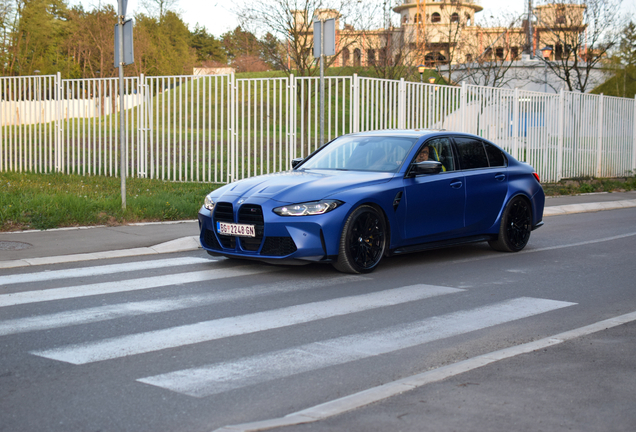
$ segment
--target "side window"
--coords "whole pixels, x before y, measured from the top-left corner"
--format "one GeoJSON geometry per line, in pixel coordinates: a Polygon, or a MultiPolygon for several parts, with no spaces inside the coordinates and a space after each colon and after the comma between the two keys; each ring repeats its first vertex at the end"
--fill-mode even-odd
{"type": "Polygon", "coordinates": [[[483,144],[486,150],[490,166],[493,167],[499,167],[506,166],[506,159],[502,151],[489,143],[485,142],[483,144]]]}
{"type": "Polygon", "coordinates": [[[431,161],[437,161],[442,163],[443,171],[451,171],[455,170],[451,141],[447,138],[434,138],[424,143],[424,144],[419,150],[415,158],[415,162],[420,162],[428,160],[431,161]]]}
{"type": "Polygon", "coordinates": [[[470,169],[483,168],[489,167],[488,159],[483,145],[481,141],[472,138],[459,137],[454,139],[457,146],[459,163],[462,170],[470,169]]]}

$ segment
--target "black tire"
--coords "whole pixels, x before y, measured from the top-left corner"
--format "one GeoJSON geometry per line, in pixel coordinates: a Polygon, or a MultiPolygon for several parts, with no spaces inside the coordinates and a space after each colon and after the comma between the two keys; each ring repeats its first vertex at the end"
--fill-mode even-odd
{"type": "Polygon", "coordinates": [[[340,242],[338,260],[332,264],[338,271],[355,274],[371,272],[378,266],[386,250],[387,244],[387,238],[386,223],[383,216],[373,207],[368,205],[362,205],[353,211],[345,223],[340,242]]]}
{"type": "Polygon", "coordinates": [[[509,252],[517,252],[522,250],[528,242],[532,229],[532,211],[530,203],[524,198],[520,197],[515,197],[509,202],[504,211],[497,239],[489,241],[489,245],[494,249],[498,251],[509,252]]]}

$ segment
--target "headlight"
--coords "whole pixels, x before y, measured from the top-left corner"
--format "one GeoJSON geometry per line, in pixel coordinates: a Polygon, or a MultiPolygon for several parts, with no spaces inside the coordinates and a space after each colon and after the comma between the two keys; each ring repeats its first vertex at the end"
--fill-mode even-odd
{"type": "Polygon", "coordinates": [[[326,213],[334,209],[343,204],[343,202],[338,200],[322,200],[318,201],[295,204],[274,208],[273,211],[280,216],[299,216],[318,215],[326,213]]]}
{"type": "Polygon", "coordinates": [[[204,207],[209,210],[211,211],[214,209],[215,203],[213,199],[209,197],[211,196],[209,195],[207,195],[204,200],[204,207]]]}

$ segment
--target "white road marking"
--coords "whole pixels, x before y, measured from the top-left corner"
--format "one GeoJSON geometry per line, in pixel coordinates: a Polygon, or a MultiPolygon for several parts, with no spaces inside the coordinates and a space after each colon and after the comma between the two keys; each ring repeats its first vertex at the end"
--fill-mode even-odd
{"type": "Polygon", "coordinates": [[[414,285],[405,287],[361,295],[339,298],[234,317],[224,318],[160,330],[111,338],[100,341],[79,344],[46,350],[32,351],[31,354],[74,364],[83,364],[150,352],[229,337],[289,326],[381,307],[406,303],[435,296],[461,292],[461,289],[426,285],[414,285]]]}
{"type": "Polygon", "coordinates": [[[48,281],[62,279],[94,276],[153,269],[207,263],[209,264],[215,262],[205,258],[182,257],[181,258],[141,261],[129,263],[114,264],[81,268],[39,272],[4,276],[0,276],[0,286],[14,284],[31,282],[48,281]]]}
{"type": "Polygon", "coordinates": [[[203,397],[330,366],[342,364],[407,348],[535,315],[570,306],[576,303],[524,297],[510,300],[471,310],[456,312],[378,331],[342,337],[225,363],[194,368],[138,379],[137,381],[195,397],[203,397]]]}
{"type": "Polygon", "coordinates": [[[529,249],[527,248],[515,254],[507,253],[497,253],[476,257],[452,261],[451,264],[457,264],[488,259],[497,258],[510,257],[532,253],[568,248],[617,240],[636,236],[636,232],[628,233],[605,238],[591,240],[569,244],[559,245],[552,246],[534,249],[529,249]]]}
{"type": "Polygon", "coordinates": [[[39,316],[0,321],[0,336],[84,324],[140,315],[178,310],[208,305],[216,303],[227,302],[273,294],[285,293],[370,280],[361,276],[333,276],[331,277],[314,278],[302,281],[287,281],[271,284],[265,284],[201,295],[182,296],[167,299],[125,303],[105,306],[96,307],[39,316]]]}
{"type": "Polygon", "coordinates": [[[271,266],[255,265],[242,266],[160,276],[120,281],[99,283],[61,288],[22,292],[0,295],[0,307],[13,306],[23,304],[107,294],[140,290],[162,287],[173,285],[213,280],[275,271],[280,269],[271,266]]]}
{"type": "Polygon", "coordinates": [[[502,350],[485,354],[452,364],[384,384],[288,414],[282,417],[240,424],[229,425],[217,429],[212,432],[252,432],[315,422],[348,412],[389,398],[413,389],[417,388],[474,370],[499,361],[557,345],[564,342],[631,322],[636,321],[636,312],[626,314],[583,327],[520,345],[513,346],[502,350]]]}

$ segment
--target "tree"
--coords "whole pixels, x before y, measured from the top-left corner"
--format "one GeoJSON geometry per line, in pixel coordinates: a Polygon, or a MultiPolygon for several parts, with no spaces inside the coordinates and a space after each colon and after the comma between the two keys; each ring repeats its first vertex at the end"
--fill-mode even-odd
{"type": "Polygon", "coordinates": [[[214,35],[208,33],[206,28],[202,27],[197,24],[191,34],[191,39],[190,46],[196,51],[196,61],[202,63],[207,62],[227,63],[227,56],[220,41],[215,38],[214,35]]]}
{"type": "Polygon", "coordinates": [[[253,33],[244,29],[240,25],[232,31],[224,33],[221,37],[223,46],[226,52],[229,62],[239,72],[253,72],[269,70],[269,65],[263,60],[262,49],[265,48],[253,33]]]}
{"type": "Polygon", "coordinates": [[[32,75],[36,69],[43,74],[55,73],[68,60],[63,54],[61,48],[64,42],[68,28],[68,14],[66,5],[63,0],[20,0],[16,3],[13,30],[11,36],[8,61],[5,67],[5,73],[16,75],[32,75]]]}
{"type": "Polygon", "coordinates": [[[270,33],[266,33],[259,41],[260,47],[260,52],[261,60],[267,64],[270,69],[282,70],[284,68],[278,62],[279,59],[284,57],[285,53],[285,44],[280,41],[270,33]]]}
{"type": "MultiPolygon", "coordinates": [[[[368,27],[362,25],[362,16],[374,17],[377,10],[373,1],[359,2],[353,2],[346,0],[264,0],[262,1],[245,1],[239,11],[238,15],[242,23],[242,28],[248,29],[254,34],[270,34],[272,38],[279,40],[284,44],[284,49],[276,48],[267,52],[266,57],[280,68],[288,73],[294,73],[300,76],[311,76],[316,74],[320,64],[313,58],[313,26],[314,19],[323,18],[336,18],[336,23],[345,22],[345,27],[358,23],[358,28],[363,29],[368,27]]],[[[336,55],[326,59],[325,67],[333,64],[345,48],[354,43],[355,39],[363,36],[362,32],[351,32],[347,38],[339,38],[340,42],[336,49],[336,55]]]]}
{"type": "Polygon", "coordinates": [[[178,3],[179,0],[142,0],[140,3],[146,10],[149,16],[157,18],[161,20],[168,11],[172,11],[175,12],[174,9],[178,3]]]}
{"type": "Polygon", "coordinates": [[[593,93],[601,93],[612,96],[633,98],[636,93],[636,25],[633,21],[624,26],[618,49],[614,54],[609,62],[611,67],[610,78],[604,83],[593,91],[593,93]]]}
{"type": "Polygon", "coordinates": [[[8,73],[6,69],[11,59],[10,53],[12,37],[11,37],[14,27],[15,11],[16,9],[13,0],[0,0],[0,64],[2,67],[2,72],[4,76],[8,73]]]}
{"type": "Polygon", "coordinates": [[[175,12],[167,11],[161,19],[140,14],[136,15],[135,38],[135,62],[133,66],[136,74],[159,75],[172,75],[191,74],[196,60],[196,52],[190,45],[191,34],[186,25],[175,12]]]}
{"type": "Polygon", "coordinates": [[[251,32],[245,30],[242,26],[237,26],[234,30],[224,33],[221,37],[221,42],[226,52],[227,58],[231,61],[240,56],[254,56],[258,57],[259,53],[259,45],[257,37],[251,32]]]}
{"type": "Polygon", "coordinates": [[[579,4],[574,0],[556,0],[551,4],[535,8],[534,14],[537,20],[536,30],[538,34],[538,46],[546,46],[552,49],[551,55],[547,60],[540,56],[536,56],[543,61],[550,72],[563,82],[569,91],[585,92],[594,82],[593,76],[612,48],[616,46],[620,39],[620,5],[622,0],[588,0],[586,4],[579,4]]]}

